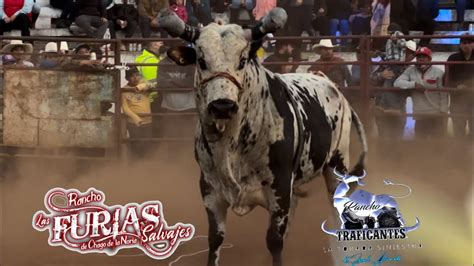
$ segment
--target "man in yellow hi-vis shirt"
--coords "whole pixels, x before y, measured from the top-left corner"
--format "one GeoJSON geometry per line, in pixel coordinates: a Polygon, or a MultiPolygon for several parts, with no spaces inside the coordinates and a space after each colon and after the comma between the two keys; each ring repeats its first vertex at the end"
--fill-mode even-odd
{"type": "MultiPolygon", "coordinates": [[[[157,64],[161,61],[160,56],[160,49],[165,44],[161,41],[151,41],[146,43],[142,54],[135,59],[135,63],[140,64],[157,64]]],[[[158,66],[138,66],[139,73],[143,79],[148,82],[156,82],[158,66]]],[[[161,101],[156,98],[160,97],[156,91],[150,91],[149,95],[150,99],[152,113],[157,113],[160,109],[161,101]]],[[[153,130],[153,135],[156,137],[158,134],[158,124],[156,119],[152,124],[153,130]]]]}

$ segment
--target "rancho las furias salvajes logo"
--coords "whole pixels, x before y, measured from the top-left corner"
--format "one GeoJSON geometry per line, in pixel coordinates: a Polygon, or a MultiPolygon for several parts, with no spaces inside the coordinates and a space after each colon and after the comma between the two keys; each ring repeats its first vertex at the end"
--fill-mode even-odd
{"type": "Polygon", "coordinates": [[[347,174],[342,174],[334,170],[334,173],[338,178],[341,181],[337,187],[333,199],[333,205],[337,210],[341,225],[339,229],[330,229],[326,228],[326,220],[322,223],[321,227],[324,232],[330,235],[337,237],[338,241],[353,241],[376,240],[406,239],[408,232],[416,230],[420,225],[420,221],[416,217],[416,223],[412,226],[407,226],[402,216],[396,199],[408,197],[411,193],[411,189],[408,185],[394,183],[388,180],[384,180],[384,184],[388,186],[402,186],[408,189],[406,195],[400,196],[396,196],[385,194],[378,195],[362,190],[357,190],[349,195],[350,187],[350,183],[356,183],[361,186],[365,185],[362,179],[366,176],[366,172],[361,176],[355,176],[347,174]]]}

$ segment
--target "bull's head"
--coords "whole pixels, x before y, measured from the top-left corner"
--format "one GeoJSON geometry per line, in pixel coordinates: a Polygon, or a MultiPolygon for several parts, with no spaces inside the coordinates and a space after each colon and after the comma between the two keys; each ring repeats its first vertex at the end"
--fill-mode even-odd
{"type": "Polygon", "coordinates": [[[222,25],[212,23],[201,29],[187,25],[171,11],[162,11],[158,19],[160,24],[172,37],[179,37],[195,45],[191,47],[173,47],[168,52],[168,56],[179,65],[187,65],[196,64],[195,86],[196,90],[196,100],[201,124],[209,140],[215,141],[221,138],[226,130],[239,121],[242,114],[241,107],[243,101],[249,98],[249,79],[251,79],[249,67],[251,61],[256,58],[256,52],[260,45],[263,38],[267,33],[274,32],[278,29],[283,27],[287,19],[286,12],[280,8],[275,8],[258,25],[251,29],[244,29],[236,24],[222,25]]]}

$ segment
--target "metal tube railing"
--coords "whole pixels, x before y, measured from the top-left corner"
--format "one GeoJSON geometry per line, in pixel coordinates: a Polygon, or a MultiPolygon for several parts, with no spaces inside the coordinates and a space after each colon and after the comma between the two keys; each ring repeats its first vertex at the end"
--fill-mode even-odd
{"type": "MultiPolygon", "coordinates": [[[[370,66],[389,65],[457,65],[468,65],[474,63],[461,61],[453,62],[434,61],[426,63],[410,62],[373,62],[370,60],[371,44],[370,40],[379,39],[387,39],[391,36],[336,36],[282,37],[265,38],[265,40],[284,40],[303,41],[308,40],[312,42],[324,39],[336,39],[340,40],[349,39],[360,39],[360,61],[332,62],[310,62],[306,61],[294,62],[263,62],[262,65],[290,65],[294,66],[329,65],[359,65],[361,69],[360,86],[355,86],[339,88],[344,91],[357,91],[361,93],[363,105],[362,116],[365,121],[369,121],[371,116],[370,105],[371,92],[376,91],[397,91],[403,93],[414,91],[422,91],[453,92],[460,91],[455,88],[446,87],[439,89],[413,89],[405,90],[397,88],[386,88],[371,86],[369,81],[370,79],[370,66]]],[[[155,38],[143,39],[139,38],[121,39],[108,39],[110,40],[70,37],[27,37],[1,36],[0,40],[20,40],[34,42],[59,42],[64,41],[69,42],[92,43],[101,45],[108,44],[115,48],[110,54],[107,48],[105,58],[113,58],[113,63],[108,63],[104,65],[110,68],[122,65],[122,52],[120,48],[122,44],[133,43],[140,43],[152,41],[158,41],[182,43],[181,40],[174,38],[155,38]]],[[[132,139],[124,139],[122,135],[123,119],[123,115],[121,112],[121,94],[122,90],[120,84],[121,75],[117,72],[115,79],[115,90],[114,94],[115,112],[114,118],[116,130],[117,157],[120,157],[121,152],[121,145],[125,142],[138,140],[132,139]]],[[[462,36],[456,35],[431,35],[427,36],[411,35],[406,35],[402,38],[409,39],[439,39],[443,38],[458,39],[462,36]]],[[[470,117],[469,115],[457,114],[407,114],[401,113],[396,115],[408,117],[421,116],[431,116],[470,117]]],[[[170,88],[158,87],[152,90],[165,93],[168,92],[188,92],[193,90],[193,88],[170,88]]],[[[168,113],[153,113],[145,115],[147,116],[170,116],[183,115],[187,116],[196,115],[194,112],[168,113]]],[[[153,138],[151,139],[143,139],[139,141],[180,141],[188,138],[153,138]]],[[[126,66],[167,66],[176,65],[173,63],[149,64],[129,63],[126,66]]],[[[75,56],[67,54],[62,56],[75,56]]],[[[38,55],[33,53],[28,55],[38,55]]],[[[448,72],[450,68],[446,68],[448,72]]],[[[391,113],[388,115],[395,115],[391,113]]]]}

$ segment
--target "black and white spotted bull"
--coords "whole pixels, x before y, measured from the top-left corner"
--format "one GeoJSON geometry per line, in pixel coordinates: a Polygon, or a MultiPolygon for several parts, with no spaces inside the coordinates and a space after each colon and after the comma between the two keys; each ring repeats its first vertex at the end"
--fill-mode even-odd
{"type": "Polygon", "coordinates": [[[356,114],[333,82],[323,75],[303,74],[275,74],[263,67],[256,59],[256,51],[265,35],[283,27],[287,17],[283,9],[275,8],[253,29],[244,29],[240,26],[211,24],[200,29],[184,24],[174,13],[162,12],[159,17],[159,24],[175,37],[179,37],[194,43],[194,47],[178,47],[168,50],[168,56],[180,65],[197,64],[195,79],[196,99],[199,118],[195,144],[195,155],[201,170],[200,187],[209,222],[209,250],[208,265],[217,265],[220,247],[224,239],[227,209],[231,208],[237,215],[245,215],[258,205],[270,211],[270,222],[266,236],[267,246],[273,257],[273,265],[282,265],[281,254],[284,240],[300,190],[299,186],[323,173],[328,191],[334,193],[338,181],[332,174],[332,169],[347,170],[349,161],[350,127],[354,123],[363,145],[363,151],[353,173],[362,171],[367,147],[364,129],[356,114]]]}

